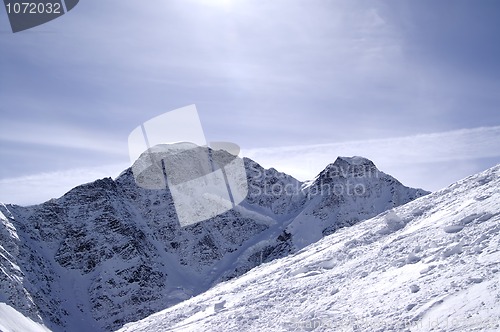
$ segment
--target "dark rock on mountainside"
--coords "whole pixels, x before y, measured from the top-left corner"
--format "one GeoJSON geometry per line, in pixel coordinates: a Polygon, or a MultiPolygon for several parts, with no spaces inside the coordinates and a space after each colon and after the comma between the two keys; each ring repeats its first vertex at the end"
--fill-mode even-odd
{"type": "Polygon", "coordinates": [[[115,180],[109,178],[78,186],[60,198],[38,205],[26,207],[0,204],[0,301],[8,304],[35,321],[42,322],[55,331],[109,331],[158,311],[204,291],[219,281],[237,276],[260,264],[295,252],[342,227],[349,226],[428,193],[422,190],[405,187],[395,179],[379,171],[371,161],[360,157],[350,158],[339,158],[310,182],[304,184],[290,176],[272,169],[265,169],[250,159],[244,159],[249,193],[244,201],[230,210],[208,220],[183,227],[179,224],[172,196],[168,189],[158,190],[144,189],[136,185],[131,169],[126,170],[115,180]]]}

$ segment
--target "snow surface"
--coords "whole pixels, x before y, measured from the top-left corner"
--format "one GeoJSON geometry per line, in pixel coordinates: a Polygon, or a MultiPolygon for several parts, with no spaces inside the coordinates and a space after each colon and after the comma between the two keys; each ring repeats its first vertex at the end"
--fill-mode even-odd
{"type": "Polygon", "coordinates": [[[46,327],[29,319],[10,306],[4,303],[0,303],[0,331],[5,332],[51,332],[46,327]]]}
{"type": "Polygon", "coordinates": [[[261,265],[240,277],[217,285],[204,293],[136,322],[125,325],[120,332],[158,331],[500,331],[500,165],[484,172],[467,178],[442,190],[386,212],[351,227],[343,228],[290,256],[261,265]]]}
{"type": "MultiPolygon", "coordinates": [[[[244,159],[249,192],[245,200],[235,208],[206,221],[185,227],[180,226],[169,190],[150,190],[138,187],[130,168],[114,180],[109,178],[78,186],[60,198],[30,207],[0,204],[0,300],[36,322],[43,323],[54,331],[113,331],[129,322],[136,321],[204,292],[218,283],[241,275],[259,265],[298,251],[324,236],[427,194],[424,190],[406,187],[392,177],[377,170],[370,160],[359,158],[339,158],[307,186],[290,176],[272,169],[266,170],[250,159],[244,159]],[[347,191],[356,186],[363,189],[362,193],[352,194],[347,191]]],[[[220,312],[231,303],[220,300],[213,310],[220,312]]],[[[213,151],[212,156],[224,152],[213,151]]]]}

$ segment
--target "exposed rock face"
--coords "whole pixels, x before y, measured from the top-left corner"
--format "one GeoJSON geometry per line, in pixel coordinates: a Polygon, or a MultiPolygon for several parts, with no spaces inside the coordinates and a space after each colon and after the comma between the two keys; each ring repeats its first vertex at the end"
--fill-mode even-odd
{"type": "Polygon", "coordinates": [[[126,324],[119,332],[182,331],[358,331],[362,332],[383,331],[498,331],[500,326],[500,249],[500,164],[488,170],[468,177],[434,193],[390,210],[355,225],[341,229],[294,254],[257,267],[245,275],[217,285],[197,296],[136,322],[126,324]]]}
{"type": "Polygon", "coordinates": [[[0,204],[0,302],[5,302],[23,314],[57,331],[107,331],[116,329],[128,322],[135,321],[205,291],[217,282],[240,275],[263,262],[282,257],[296,251],[341,227],[352,225],[395,206],[406,203],[428,193],[419,189],[407,188],[393,178],[377,170],[371,161],[360,157],[339,158],[312,181],[306,184],[273,169],[266,170],[250,159],[244,159],[249,192],[245,200],[234,208],[209,220],[180,228],[170,190],[149,190],[137,186],[130,168],[114,180],[109,178],[78,186],[60,198],[38,205],[26,207],[0,204]]]}

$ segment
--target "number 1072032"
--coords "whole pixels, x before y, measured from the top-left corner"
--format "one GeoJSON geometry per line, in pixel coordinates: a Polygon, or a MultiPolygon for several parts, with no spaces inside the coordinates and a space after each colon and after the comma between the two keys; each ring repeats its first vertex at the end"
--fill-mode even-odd
{"type": "Polygon", "coordinates": [[[23,2],[21,3],[16,2],[12,3],[7,3],[6,5],[7,13],[10,14],[61,14],[61,4],[56,2],[54,3],[37,3],[23,2]]]}

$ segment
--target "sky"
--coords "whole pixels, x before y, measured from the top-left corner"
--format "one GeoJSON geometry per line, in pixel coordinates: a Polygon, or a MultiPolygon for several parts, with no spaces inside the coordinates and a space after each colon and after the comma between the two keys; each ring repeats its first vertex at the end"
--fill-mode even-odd
{"type": "Polygon", "coordinates": [[[46,24],[15,34],[11,32],[4,7],[0,10],[0,202],[25,205],[39,203],[62,195],[76,185],[104,177],[115,177],[130,164],[127,143],[128,135],[140,124],[158,115],[191,104],[196,105],[207,141],[228,141],[240,145],[243,154],[268,167],[273,167],[303,180],[311,179],[338,156],[362,155],[369,158],[383,171],[392,175],[407,185],[435,191],[457,180],[500,163],[500,23],[500,2],[493,0],[471,1],[387,1],[273,0],[156,0],[145,2],[125,0],[81,0],[72,11],[46,24]]]}

